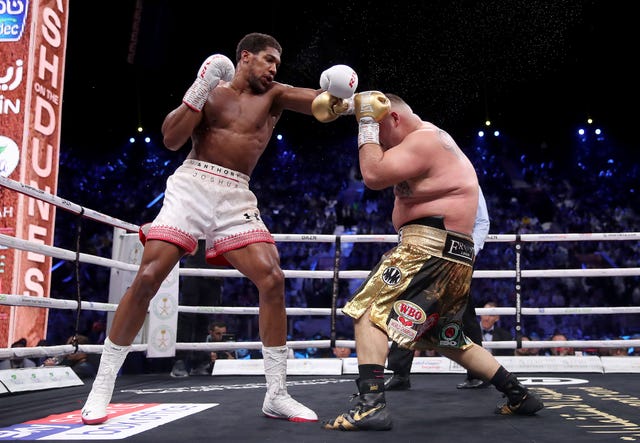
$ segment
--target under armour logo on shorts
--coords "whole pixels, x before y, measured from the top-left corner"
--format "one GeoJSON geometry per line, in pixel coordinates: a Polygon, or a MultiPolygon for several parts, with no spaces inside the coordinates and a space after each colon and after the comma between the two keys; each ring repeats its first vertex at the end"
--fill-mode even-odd
{"type": "Polygon", "coordinates": [[[259,213],[255,212],[254,213],[253,215],[246,213],[243,214],[246,220],[250,220],[253,218],[257,219],[255,220],[260,220],[260,216],[259,213]]]}

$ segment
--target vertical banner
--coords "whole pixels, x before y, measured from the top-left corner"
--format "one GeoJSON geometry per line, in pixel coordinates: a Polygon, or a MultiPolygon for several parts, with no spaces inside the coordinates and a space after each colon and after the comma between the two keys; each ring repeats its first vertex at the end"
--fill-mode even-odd
{"type": "Polygon", "coordinates": [[[148,344],[147,353],[147,357],[151,358],[175,356],[175,347],[177,338],[179,296],[179,265],[178,263],[163,282],[158,292],[151,301],[149,309],[149,314],[146,332],[146,340],[148,344]]]}
{"type": "MultiPolygon", "coordinates": [[[[56,194],[57,188],[63,85],[68,17],[68,0],[0,0],[0,174],[48,193],[56,194]]],[[[0,187],[0,232],[43,244],[53,245],[55,222],[55,207],[11,190],[0,187]]],[[[51,258],[40,254],[0,248],[0,294],[15,294],[45,297],[50,296],[51,258]]],[[[21,337],[27,338],[28,346],[35,346],[40,339],[45,338],[48,314],[46,309],[26,307],[11,307],[2,305],[0,309],[0,346],[7,347],[21,337]]]]}
{"type": "MultiPolygon", "coordinates": [[[[145,321],[145,325],[134,339],[134,344],[148,343],[147,357],[153,358],[174,356],[177,336],[179,296],[179,263],[174,268],[163,282],[158,291],[150,303],[148,316],[145,321]]],[[[139,265],[142,259],[143,247],[138,235],[129,233],[119,228],[114,228],[112,258],[115,260],[139,265]]],[[[118,304],[126,291],[132,283],[136,273],[133,271],[111,268],[109,292],[109,303],[118,304]]],[[[114,315],[111,311],[108,315],[107,330],[110,330],[114,315]]]]}

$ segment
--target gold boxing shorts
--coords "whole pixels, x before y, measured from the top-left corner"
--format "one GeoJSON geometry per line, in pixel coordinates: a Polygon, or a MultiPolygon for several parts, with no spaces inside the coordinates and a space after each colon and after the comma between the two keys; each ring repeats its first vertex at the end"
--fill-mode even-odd
{"type": "MultiPolygon", "coordinates": [[[[474,248],[472,237],[422,224],[410,222],[399,229],[399,244],[384,255],[342,310],[348,316],[358,319],[371,307],[370,320],[402,347],[421,350],[442,347],[467,349],[473,342],[462,332],[462,317],[468,301],[473,270],[474,248]]],[[[417,221],[422,223],[426,220],[430,225],[434,216],[417,221]]]]}

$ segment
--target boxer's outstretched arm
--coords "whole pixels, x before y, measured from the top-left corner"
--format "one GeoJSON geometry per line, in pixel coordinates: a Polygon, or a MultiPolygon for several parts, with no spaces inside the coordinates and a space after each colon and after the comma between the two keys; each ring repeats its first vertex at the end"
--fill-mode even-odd
{"type": "Polygon", "coordinates": [[[294,87],[287,85],[283,85],[281,92],[275,102],[278,108],[278,111],[288,110],[308,115],[311,115],[311,104],[317,95],[323,91],[308,88],[294,87]]]}

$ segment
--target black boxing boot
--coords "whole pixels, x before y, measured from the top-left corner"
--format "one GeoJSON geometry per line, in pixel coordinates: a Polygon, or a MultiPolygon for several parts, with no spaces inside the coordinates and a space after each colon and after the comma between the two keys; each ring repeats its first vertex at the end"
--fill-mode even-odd
{"type": "Polygon", "coordinates": [[[375,379],[367,380],[356,379],[359,391],[352,399],[357,399],[357,404],[347,412],[340,415],[334,419],[323,423],[323,428],[330,430],[350,431],[373,430],[377,431],[390,430],[392,427],[392,420],[386,408],[384,385],[384,380],[375,379]]]}
{"type": "Polygon", "coordinates": [[[497,407],[495,413],[501,415],[533,415],[544,407],[543,402],[536,395],[532,393],[518,381],[517,377],[513,374],[509,374],[505,383],[496,386],[497,389],[503,393],[507,400],[504,404],[497,407]]]}
{"type": "Polygon", "coordinates": [[[411,388],[410,376],[409,374],[405,375],[401,374],[395,371],[392,376],[387,379],[384,384],[385,388],[385,391],[398,390],[407,390],[411,388]]]}

